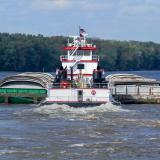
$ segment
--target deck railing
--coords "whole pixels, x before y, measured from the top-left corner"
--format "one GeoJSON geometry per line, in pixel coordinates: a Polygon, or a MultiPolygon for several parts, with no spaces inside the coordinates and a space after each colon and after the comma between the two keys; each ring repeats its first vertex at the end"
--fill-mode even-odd
{"type": "Polygon", "coordinates": [[[92,56],[92,60],[94,60],[99,61],[99,57],[100,56],[94,55],[92,56]]]}
{"type": "Polygon", "coordinates": [[[148,85],[144,86],[138,86],[132,85],[134,86],[119,86],[111,87],[111,91],[112,95],[116,96],[117,95],[123,95],[128,96],[126,95],[141,96],[146,96],[148,95],[153,96],[151,95],[156,96],[160,96],[160,86],[152,86],[148,85]]]}
{"type": "MultiPolygon", "coordinates": [[[[68,59],[68,55],[62,55],[61,57],[60,55],[60,60],[63,61],[69,60],[68,59]]],[[[99,61],[99,56],[95,55],[92,55],[91,59],[92,58],[91,60],[94,60],[99,61]]],[[[84,55],[78,54],[77,57],[82,56],[84,55]]],[[[75,60],[74,58],[73,60],[75,60]]]]}
{"type": "Polygon", "coordinates": [[[75,83],[54,83],[52,87],[53,88],[64,88],[62,89],[69,88],[75,88],[82,89],[85,88],[83,89],[87,88],[89,89],[90,88],[108,88],[108,84],[106,83],[90,83],[92,84],[86,83],[79,83],[73,82],[75,83]]]}

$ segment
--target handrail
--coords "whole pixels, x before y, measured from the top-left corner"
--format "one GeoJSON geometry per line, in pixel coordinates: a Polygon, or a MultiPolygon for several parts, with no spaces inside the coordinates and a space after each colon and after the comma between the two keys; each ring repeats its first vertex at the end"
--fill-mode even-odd
{"type": "MultiPolygon", "coordinates": [[[[65,60],[69,60],[68,57],[68,55],[61,55],[60,58],[61,61],[65,60]]],[[[92,55],[91,60],[95,60],[99,61],[99,56],[97,55],[92,55]]],[[[83,55],[79,55],[79,54],[72,59],[72,60],[76,60],[76,58],[80,56],[81,57],[83,57],[83,55]]]]}
{"type": "Polygon", "coordinates": [[[88,84],[90,83],[86,83],[82,82],[84,83],[74,82],[72,83],[66,83],[68,84],[64,83],[66,84],[60,83],[54,83],[52,87],[53,88],[58,88],[67,89],[71,88],[84,89],[89,89],[92,88],[90,89],[95,88],[108,88],[108,84],[106,83],[94,83],[88,84]]]}
{"type": "Polygon", "coordinates": [[[70,55],[71,56],[73,56],[75,52],[76,52],[79,47],[80,46],[77,46],[70,55]]]}

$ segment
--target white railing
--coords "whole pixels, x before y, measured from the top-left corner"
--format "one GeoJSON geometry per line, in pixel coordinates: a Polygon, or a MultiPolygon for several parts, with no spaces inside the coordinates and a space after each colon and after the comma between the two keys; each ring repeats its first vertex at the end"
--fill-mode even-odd
{"type": "Polygon", "coordinates": [[[74,82],[72,83],[54,83],[52,87],[53,88],[62,88],[66,89],[67,87],[67,89],[72,88],[82,89],[89,88],[87,89],[92,88],[108,88],[108,84],[106,83],[89,83],[91,84],[87,83],[79,83],[74,82]]]}
{"type": "Polygon", "coordinates": [[[92,60],[96,60],[99,61],[99,56],[95,55],[93,55],[92,58],[92,60]]]}
{"type": "Polygon", "coordinates": [[[111,90],[112,95],[116,96],[117,95],[126,95],[141,96],[160,96],[160,86],[151,86],[147,85],[149,86],[115,86],[110,88],[111,90]]]}
{"type": "Polygon", "coordinates": [[[68,55],[64,55],[60,56],[60,59],[61,61],[68,60],[68,55]]]}
{"type": "MultiPolygon", "coordinates": [[[[77,60],[83,59],[81,58],[85,56],[83,55],[78,54],[78,55],[73,56],[73,59],[71,60],[76,60],[79,59],[77,60]],[[78,58],[77,59],[77,57],[78,57],[78,58]]],[[[69,59],[68,55],[64,55],[60,56],[60,58],[61,61],[65,60],[69,60],[69,59]]],[[[91,58],[91,60],[95,60],[99,61],[99,56],[95,55],[94,54],[91,58]]]]}

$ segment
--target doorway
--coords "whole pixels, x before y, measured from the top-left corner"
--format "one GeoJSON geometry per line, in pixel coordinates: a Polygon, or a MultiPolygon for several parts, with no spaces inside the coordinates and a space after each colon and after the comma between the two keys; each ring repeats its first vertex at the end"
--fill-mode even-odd
{"type": "Polygon", "coordinates": [[[78,101],[81,102],[83,101],[83,90],[78,90],[77,94],[78,92],[78,101]]]}

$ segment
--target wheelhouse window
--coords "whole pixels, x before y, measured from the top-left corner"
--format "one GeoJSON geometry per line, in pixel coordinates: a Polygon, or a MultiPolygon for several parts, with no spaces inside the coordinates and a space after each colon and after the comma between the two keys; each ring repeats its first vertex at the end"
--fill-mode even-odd
{"type": "Polygon", "coordinates": [[[77,69],[84,69],[85,68],[84,64],[77,64],[77,69]]]}

